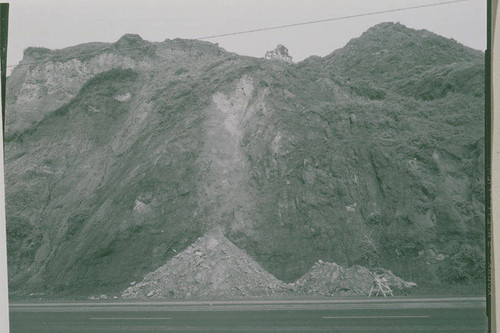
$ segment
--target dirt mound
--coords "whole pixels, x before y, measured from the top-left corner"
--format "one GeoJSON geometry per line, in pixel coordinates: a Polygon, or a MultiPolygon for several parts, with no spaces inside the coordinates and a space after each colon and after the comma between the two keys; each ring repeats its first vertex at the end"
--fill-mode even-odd
{"type": "Polygon", "coordinates": [[[396,276],[391,271],[380,268],[373,270],[357,265],[346,269],[334,263],[319,261],[301,278],[294,283],[288,284],[279,280],[265,270],[244,252],[220,233],[213,233],[200,238],[186,249],[157,270],[146,275],[142,282],[135,283],[122,293],[121,298],[184,299],[194,298],[199,299],[223,299],[246,296],[267,296],[275,294],[305,294],[327,296],[355,296],[368,295],[373,282],[376,275],[384,277],[391,288],[400,290],[406,288],[414,287],[415,283],[407,282],[396,276]]]}
{"type": "Polygon", "coordinates": [[[293,284],[293,289],[297,292],[303,294],[307,294],[331,296],[355,296],[368,295],[376,274],[381,275],[386,278],[390,287],[397,289],[409,288],[417,285],[412,282],[407,282],[396,276],[390,271],[383,269],[377,269],[372,271],[365,267],[356,265],[346,269],[334,263],[324,262],[320,260],[311,269],[311,270],[293,284]]]}
{"type": "Polygon", "coordinates": [[[174,298],[184,299],[189,298],[227,298],[243,296],[259,296],[270,295],[287,291],[287,285],[266,271],[243,251],[237,247],[221,234],[211,234],[200,238],[181,253],[174,257],[163,266],[145,276],[142,282],[137,283],[125,290],[122,294],[122,298],[151,298],[155,299],[174,298]]]}

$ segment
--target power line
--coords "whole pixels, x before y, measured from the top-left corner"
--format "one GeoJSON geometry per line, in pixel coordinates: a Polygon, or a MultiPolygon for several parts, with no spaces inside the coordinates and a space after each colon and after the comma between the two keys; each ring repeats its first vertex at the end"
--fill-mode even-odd
{"type": "Polygon", "coordinates": [[[281,29],[291,27],[313,24],[334,21],[359,17],[376,15],[395,12],[402,11],[431,7],[443,5],[447,5],[472,0],[453,0],[439,3],[427,4],[415,6],[386,10],[352,15],[330,18],[312,21],[303,22],[269,27],[250,30],[222,34],[195,38],[200,40],[221,37],[258,32],[272,30],[281,29]]]}
{"type": "MultiPolygon", "coordinates": [[[[203,40],[236,35],[246,34],[265,31],[281,29],[292,27],[299,26],[342,20],[366,16],[370,16],[389,13],[432,7],[444,5],[448,5],[473,0],[454,0],[442,2],[421,5],[385,10],[365,13],[329,18],[318,20],[303,22],[268,27],[221,34],[201,37],[192,39],[199,40],[203,40]]],[[[15,65],[8,65],[7,68],[28,66],[37,63],[42,62],[44,60],[15,65]]],[[[142,45],[144,46],[126,48],[120,49],[118,53],[125,51],[150,47],[155,45],[142,45]]],[[[97,55],[103,51],[99,51],[94,54],[97,55]]],[[[88,52],[87,56],[93,54],[88,52]]]]}

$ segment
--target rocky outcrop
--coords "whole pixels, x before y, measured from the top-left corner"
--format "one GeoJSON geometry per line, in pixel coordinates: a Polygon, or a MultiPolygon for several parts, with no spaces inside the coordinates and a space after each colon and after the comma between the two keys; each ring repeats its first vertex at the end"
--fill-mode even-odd
{"type": "Polygon", "coordinates": [[[24,57],[18,68],[10,75],[7,95],[9,102],[9,111],[6,123],[8,137],[34,126],[52,112],[67,103],[74,98],[85,83],[98,74],[115,68],[128,69],[140,68],[145,69],[151,66],[151,60],[147,56],[143,59],[134,59],[128,55],[117,53],[103,47],[98,53],[90,54],[89,59],[67,58],[56,58],[53,52],[47,53],[44,58],[34,60],[29,49],[25,52],[29,55],[24,57]]]}
{"type": "Polygon", "coordinates": [[[270,60],[276,60],[291,63],[293,58],[289,55],[288,50],[286,47],[280,44],[274,50],[268,51],[267,51],[265,55],[265,59],[270,60]]]}

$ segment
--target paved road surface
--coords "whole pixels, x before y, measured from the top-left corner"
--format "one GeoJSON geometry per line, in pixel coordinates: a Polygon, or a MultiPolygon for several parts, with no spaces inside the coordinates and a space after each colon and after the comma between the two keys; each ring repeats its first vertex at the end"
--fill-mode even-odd
{"type": "Polygon", "coordinates": [[[147,303],[131,302],[87,303],[12,303],[10,309],[11,333],[74,333],[166,332],[359,332],[486,332],[485,298],[440,298],[422,299],[396,298],[385,299],[360,299],[292,301],[288,300],[205,302],[165,302],[147,303]]]}

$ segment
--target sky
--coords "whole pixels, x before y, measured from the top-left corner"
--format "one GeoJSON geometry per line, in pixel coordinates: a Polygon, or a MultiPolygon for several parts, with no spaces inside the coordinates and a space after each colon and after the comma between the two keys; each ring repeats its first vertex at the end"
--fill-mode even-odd
{"type": "MultiPolygon", "coordinates": [[[[150,41],[162,41],[166,39],[183,38],[196,39],[202,37],[239,31],[382,11],[428,4],[448,2],[444,0],[76,0],[12,0],[10,7],[8,66],[15,66],[22,58],[23,50],[30,46],[38,46],[56,49],[92,41],[114,42],[126,33],[135,33],[150,41]]],[[[229,51],[244,55],[263,57],[266,51],[276,48],[277,44],[284,44],[295,62],[312,55],[324,56],[345,45],[349,40],[358,36],[372,26],[381,22],[399,22],[413,29],[425,29],[455,40],[470,47],[481,50],[486,49],[486,0],[469,0],[450,4],[339,20],[274,30],[209,39],[229,51]]]]}

